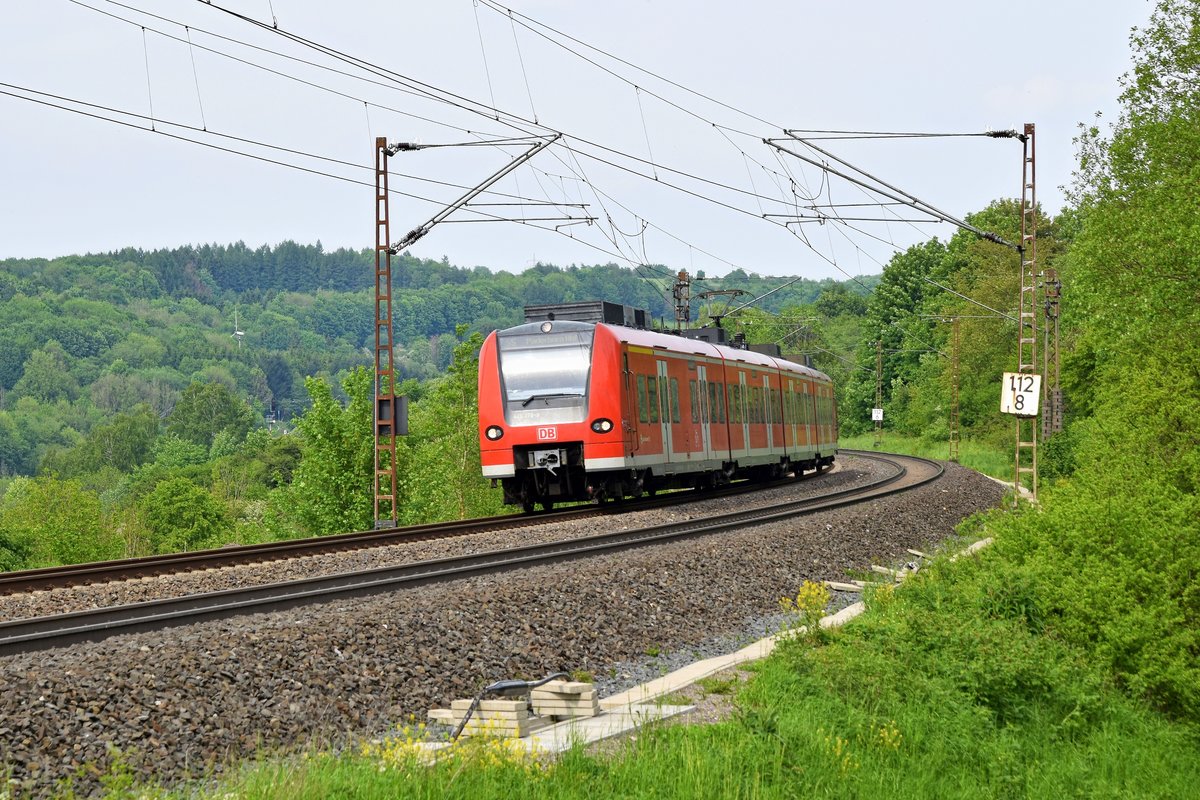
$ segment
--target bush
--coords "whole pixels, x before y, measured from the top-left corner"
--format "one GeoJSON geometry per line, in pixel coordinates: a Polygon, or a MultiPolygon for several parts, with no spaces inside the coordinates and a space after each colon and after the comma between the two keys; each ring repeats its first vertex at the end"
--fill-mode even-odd
{"type": "Polygon", "coordinates": [[[225,508],[208,492],[184,478],[174,478],[159,483],[143,502],[146,522],[151,534],[151,544],[155,553],[168,553],[222,545],[230,532],[232,525],[225,508]]]}
{"type": "Polygon", "coordinates": [[[118,558],[124,554],[124,546],[119,534],[111,530],[105,525],[98,496],[74,480],[64,481],[51,477],[13,479],[0,505],[0,567],[7,569],[35,568],[118,558]]]}
{"type": "Polygon", "coordinates": [[[1074,482],[1057,490],[1042,511],[994,521],[993,532],[998,533],[998,552],[1017,563],[1036,589],[1032,612],[1050,635],[1081,648],[1121,686],[1172,717],[1200,723],[1200,593],[1195,582],[1196,565],[1200,563],[1200,508],[1195,496],[1186,496],[1161,481],[1149,480],[1117,490],[1116,486],[1089,482],[1074,482]]]}

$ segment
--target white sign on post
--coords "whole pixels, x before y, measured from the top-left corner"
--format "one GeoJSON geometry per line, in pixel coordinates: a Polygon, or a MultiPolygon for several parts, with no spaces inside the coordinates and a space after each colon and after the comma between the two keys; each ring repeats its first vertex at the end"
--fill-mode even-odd
{"type": "Polygon", "coordinates": [[[883,408],[873,408],[871,413],[871,417],[872,421],[883,421],[883,408]]]}
{"type": "Polygon", "coordinates": [[[1000,412],[1025,417],[1037,416],[1040,394],[1041,376],[1036,374],[1005,372],[1003,377],[1000,412]]]}

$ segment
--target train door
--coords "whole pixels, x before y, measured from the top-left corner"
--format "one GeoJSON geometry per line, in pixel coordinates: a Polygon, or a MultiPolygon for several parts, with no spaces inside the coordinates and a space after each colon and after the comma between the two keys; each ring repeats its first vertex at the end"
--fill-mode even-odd
{"type": "Polygon", "coordinates": [[[667,362],[663,360],[656,360],[658,388],[658,397],[661,408],[659,416],[662,438],[664,460],[668,461],[672,460],[673,444],[672,445],[671,405],[669,391],[669,382],[667,372],[667,362]]]}
{"type": "Polygon", "coordinates": [[[774,441],[774,424],[776,413],[772,399],[772,394],[770,384],[770,378],[769,373],[763,375],[764,421],[765,424],[768,450],[774,450],[775,446],[774,441]]]}
{"type": "Polygon", "coordinates": [[[638,413],[637,396],[633,373],[630,369],[628,352],[623,357],[624,395],[622,430],[627,455],[633,455],[639,448],[640,443],[638,433],[638,413]]]}
{"type": "Polygon", "coordinates": [[[784,398],[785,422],[787,430],[790,435],[788,443],[789,449],[794,450],[798,449],[798,443],[797,406],[795,402],[796,394],[796,380],[788,378],[784,398]]]}
{"type": "Polygon", "coordinates": [[[711,431],[710,427],[711,413],[706,366],[702,364],[697,364],[696,371],[698,386],[698,406],[699,420],[701,432],[702,458],[706,460],[710,458],[712,453],[711,431]]]}
{"type": "Polygon", "coordinates": [[[811,391],[806,398],[808,406],[808,415],[810,423],[810,437],[809,441],[814,452],[819,452],[820,448],[819,403],[817,396],[818,384],[814,381],[811,385],[811,391]]]}
{"type": "Polygon", "coordinates": [[[748,396],[748,390],[745,371],[739,370],[738,374],[739,382],[739,391],[740,415],[742,427],[744,447],[744,451],[743,455],[748,457],[750,453],[750,411],[749,406],[745,400],[748,396]]]}

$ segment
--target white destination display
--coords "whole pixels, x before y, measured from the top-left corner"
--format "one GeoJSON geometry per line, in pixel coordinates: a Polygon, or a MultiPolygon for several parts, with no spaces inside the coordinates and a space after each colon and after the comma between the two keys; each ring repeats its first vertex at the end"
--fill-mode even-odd
{"type": "Polygon", "coordinates": [[[873,408],[871,413],[871,417],[872,421],[883,421],[883,408],[873,408]]]}
{"type": "Polygon", "coordinates": [[[1003,376],[1001,396],[1001,413],[1032,417],[1038,414],[1040,391],[1041,376],[1036,374],[1005,372],[1003,376]]]}

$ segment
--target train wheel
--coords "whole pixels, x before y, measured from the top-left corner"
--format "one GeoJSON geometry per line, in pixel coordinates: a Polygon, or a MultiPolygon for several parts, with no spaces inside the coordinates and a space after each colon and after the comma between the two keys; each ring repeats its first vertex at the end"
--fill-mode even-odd
{"type": "Polygon", "coordinates": [[[525,500],[521,503],[524,513],[529,514],[533,513],[535,509],[535,505],[533,501],[525,500]]]}
{"type": "Polygon", "coordinates": [[[554,501],[549,500],[541,501],[541,506],[545,512],[552,512],[554,505],[554,501]]]}

